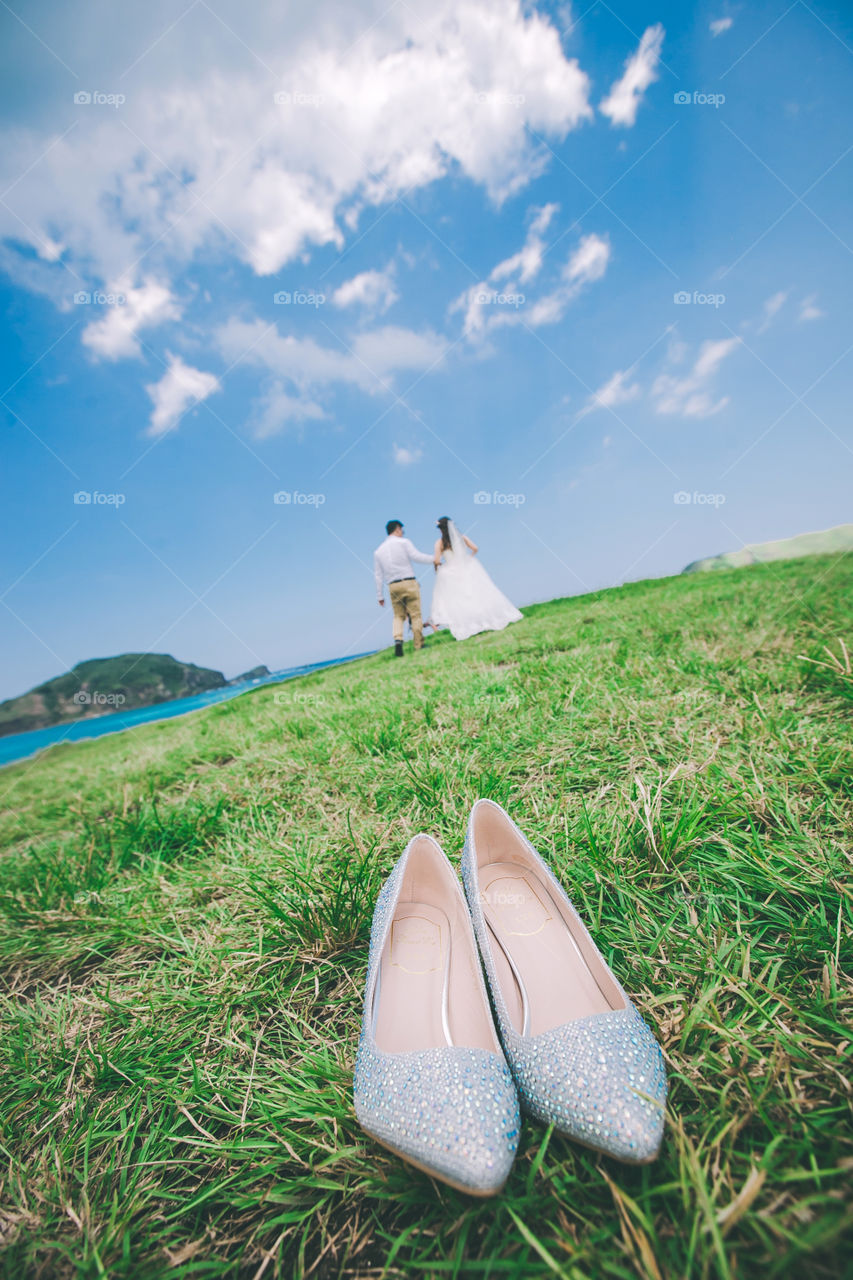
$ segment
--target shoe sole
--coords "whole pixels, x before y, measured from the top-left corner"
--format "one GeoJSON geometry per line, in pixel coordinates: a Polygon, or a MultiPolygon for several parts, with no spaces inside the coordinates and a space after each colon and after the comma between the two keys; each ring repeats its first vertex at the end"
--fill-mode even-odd
{"type": "MultiPolygon", "coordinates": [[[[617,1155],[589,1143],[555,1127],[554,1133],[570,1142],[587,1150],[594,1154],[608,1158],[624,1165],[636,1167],[652,1164],[657,1160],[660,1153],[660,1147],[653,1155],[639,1159],[632,1159],[628,1157],[617,1155]]],[[[549,1123],[529,1112],[524,1112],[538,1124],[547,1127],[549,1123]]]]}
{"type": "Polygon", "coordinates": [[[497,1188],[485,1191],[476,1190],[464,1184],[460,1183],[415,1159],[369,1131],[362,1126],[363,1130],[371,1139],[406,1163],[417,1169],[431,1178],[467,1195],[480,1199],[488,1199],[500,1194],[506,1184],[506,1180],[497,1188]]]}
{"type": "MultiPolygon", "coordinates": [[[[506,1185],[506,1180],[497,1189],[486,1191],[478,1191],[459,1183],[419,1162],[366,1129],[362,1130],[379,1145],[402,1160],[430,1177],[463,1193],[479,1199],[488,1199],[500,1194],[506,1185]]],[[[654,1163],[660,1154],[659,1150],[653,1155],[639,1160],[635,1160],[615,1155],[555,1129],[554,1132],[560,1136],[596,1155],[605,1157],[627,1166],[640,1167],[654,1163]]]]}

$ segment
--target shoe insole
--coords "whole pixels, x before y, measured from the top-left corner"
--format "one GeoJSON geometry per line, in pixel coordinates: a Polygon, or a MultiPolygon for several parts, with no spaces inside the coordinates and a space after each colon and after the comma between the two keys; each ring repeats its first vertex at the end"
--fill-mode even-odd
{"type": "Polygon", "coordinates": [[[568,1021],[613,1009],[600,988],[568,926],[541,879],[533,871],[513,863],[490,863],[481,869],[482,902],[485,919],[496,944],[493,951],[502,990],[513,1024],[521,1034],[533,1036],[568,1021]]]}
{"type": "Polygon", "coordinates": [[[447,1012],[450,947],[450,923],[445,913],[431,904],[412,902],[399,903],[391,926],[390,935],[381,960],[374,1000],[376,1015],[374,1030],[377,1047],[384,1052],[391,1053],[447,1046],[451,1042],[447,1012]]]}

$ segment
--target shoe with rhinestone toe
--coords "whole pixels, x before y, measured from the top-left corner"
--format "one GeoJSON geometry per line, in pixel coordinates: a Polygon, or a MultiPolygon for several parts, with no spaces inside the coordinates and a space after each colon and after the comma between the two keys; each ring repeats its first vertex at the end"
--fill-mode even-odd
{"type": "Polygon", "coordinates": [[[498,1193],[510,1172],[519,1137],[519,1099],[499,1042],[489,1005],[468,910],[458,878],[436,840],[424,834],[413,837],[380,893],[373,917],[362,1029],[354,1077],[354,1102],[357,1121],[369,1135],[422,1171],[473,1196],[489,1196],[498,1193]]]}
{"type": "Polygon", "coordinates": [[[500,806],[482,798],[471,811],[462,863],[462,876],[499,1023],[505,1053],[517,1085],[523,1109],[573,1139],[628,1163],[647,1163],[656,1157],[663,1134],[666,1079],[662,1053],[654,1036],[611,971],[563,889],[528,840],[500,806]]]}

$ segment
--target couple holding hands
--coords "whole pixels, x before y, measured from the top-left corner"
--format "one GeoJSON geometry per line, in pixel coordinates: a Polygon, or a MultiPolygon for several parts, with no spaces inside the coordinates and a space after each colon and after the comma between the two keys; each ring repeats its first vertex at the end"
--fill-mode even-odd
{"type": "Polygon", "coordinates": [[[405,535],[403,523],[395,519],[386,522],[386,539],[374,551],[374,574],[379,606],[385,606],[384,588],[386,583],[393,612],[393,634],[396,657],[403,657],[403,632],[407,617],[411,622],[415,651],[423,648],[423,626],[420,591],[412,563],[433,563],[436,576],[428,624],[436,628],[447,628],[457,641],[485,631],[502,629],[510,623],[521,619],[522,615],[495,585],[477,558],[478,547],[470,538],[460,533],[451,519],[445,516],[437,520],[438,537],[431,555],[418,550],[405,535]]]}

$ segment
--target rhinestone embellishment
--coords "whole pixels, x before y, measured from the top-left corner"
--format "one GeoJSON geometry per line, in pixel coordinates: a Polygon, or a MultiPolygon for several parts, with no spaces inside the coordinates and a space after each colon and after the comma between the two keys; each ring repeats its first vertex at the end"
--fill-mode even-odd
{"type": "Polygon", "coordinates": [[[354,1081],[355,1110],[360,1124],[375,1137],[447,1178],[478,1191],[499,1187],[506,1179],[516,1151],[519,1132],[519,1105],[515,1087],[507,1066],[497,1054],[481,1049],[450,1047],[399,1054],[382,1054],[363,1037],[359,1048],[354,1081]]]}
{"type": "MultiPolygon", "coordinates": [[[[664,1059],[655,1037],[619,983],[615,982],[625,1000],[625,1008],[577,1019],[532,1037],[519,1035],[512,1024],[492,958],[479,892],[479,875],[470,822],[462,857],[462,876],[475,930],[497,1014],[504,1050],[525,1111],[569,1137],[630,1163],[654,1159],[662,1139],[667,1087],[664,1059]]],[[[566,896],[532,845],[519,833],[556,893],[566,896]]]]}
{"type": "MultiPolygon", "coordinates": [[[[378,895],[371,932],[364,1014],[354,1075],[353,1092],[356,1117],[364,1130],[406,1158],[475,1193],[488,1194],[500,1188],[508,1176],[518,1144],[520,1124],[519,1100],[512,1075],[502,1054],[479,1048],[452,1046],[392,1054],[378,1049],[370,1026],[369,1011],[376,973],[394,914],[408,854],[407,848],[378,895]]],[[[487,999],[484,985],[481,992],[486,1009],[487,999]]]]}

